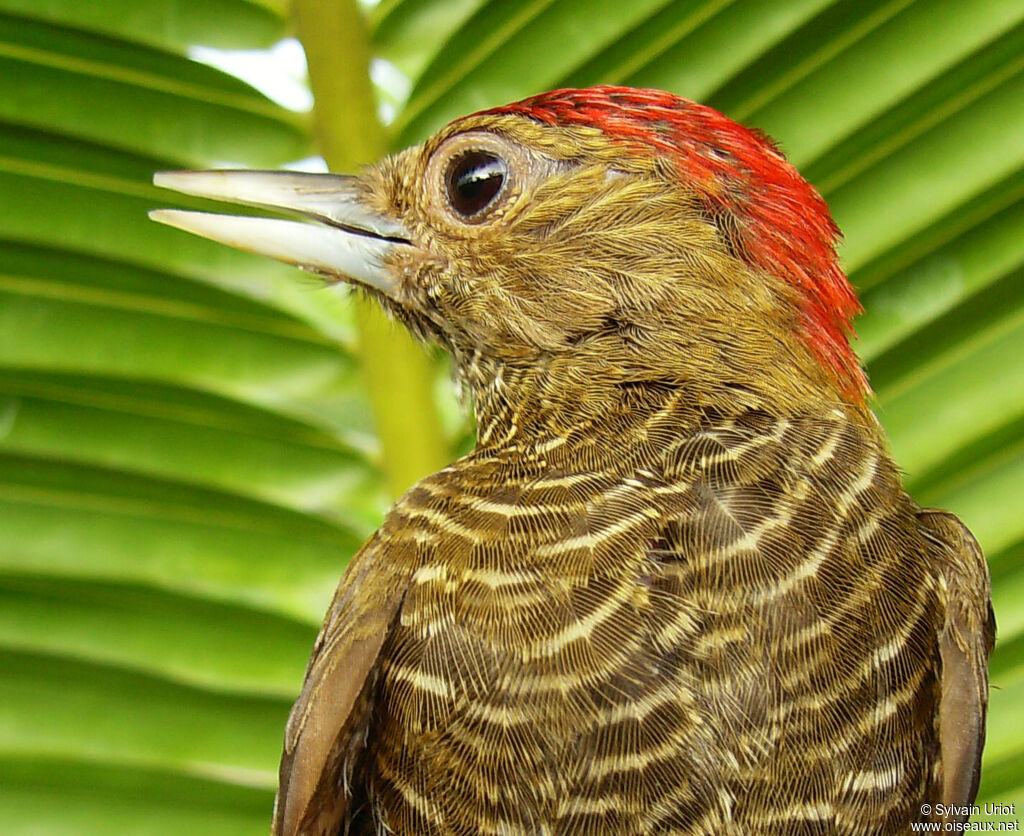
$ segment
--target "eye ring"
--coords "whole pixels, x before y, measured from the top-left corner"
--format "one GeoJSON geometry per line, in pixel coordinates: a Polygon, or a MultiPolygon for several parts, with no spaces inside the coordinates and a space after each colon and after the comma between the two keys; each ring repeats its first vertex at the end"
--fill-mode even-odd
{"type": "Polygon", "coordinates": [[[449,206],[463,220],[474,220],[481,217],[498,202],[508,179],[508,163],[500,156],[484,149],[468,149],[450,159],[445,176],[445,188],[449,206]]]}

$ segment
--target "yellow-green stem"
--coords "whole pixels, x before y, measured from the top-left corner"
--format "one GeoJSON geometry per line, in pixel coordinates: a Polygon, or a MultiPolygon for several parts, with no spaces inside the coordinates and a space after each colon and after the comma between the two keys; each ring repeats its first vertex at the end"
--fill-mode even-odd
{"type": "MultiPolygon", "coordinates": [[[[333,171],[350,172],[388,152],[386,133],[377,116],[375,99],[369,76],[370,48],[366,22],[355,0],[293,0],[293,15],[296,31],[306,51],[311,86],[315,99],[314,127],[322,154],[333,171]]],[[[375,305],[356,299],[361,359],[382,451],[382,463],[389,491],[396,496],[421,477],[440,468],[448,461],[449,451],[440,424],[433,388],[435,372],[425,351],[406,332],[392,324],[375,305]]]]}

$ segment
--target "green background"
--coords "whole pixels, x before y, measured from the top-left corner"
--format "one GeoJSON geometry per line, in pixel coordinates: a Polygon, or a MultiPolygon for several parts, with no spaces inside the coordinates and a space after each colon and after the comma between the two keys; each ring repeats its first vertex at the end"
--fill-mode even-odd
{"type": "Polygon", "coordinates": [[[224,165],[275,167],[321,150],[339,171],[419,140],[453,117],[545,89],[605,82],[660,87],[706,102],[773,135],[828,200],[845,235],[842,258],[866,305],[858,345],[877,395],[876,408],[916,499],[961,514],[990,557],[999,629],[981,801],[1024,802],[1024,201],[1024,7],[1019,0],[784,0],[617,0],[386,0],[364,14],[349,2],[258,0],[0,0],[0,822],[8,834],[258,834],[268,828],[282,728],[323,610],[348,558],[395,494],[467,442],[442,359],[429,357],[380,321],[292,270],[150,223],[145,210],[174,202],[150,184],[154,169],[224,165]],[[318,107],[310,116],[286,111],[240,81],[185,57],[189,46],[264,48],[292,33],[305,41],[318,107]],[[397,115],[382,128],[366,66],[371,55],[387,59],[411,80],[410,88],[375,91],[397,115]]]}

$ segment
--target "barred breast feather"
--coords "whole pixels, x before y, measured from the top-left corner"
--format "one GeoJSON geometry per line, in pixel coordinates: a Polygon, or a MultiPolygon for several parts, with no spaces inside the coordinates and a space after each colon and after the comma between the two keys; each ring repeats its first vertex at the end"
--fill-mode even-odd
{"type": "Polygon", "coordinates": [[[324,624],[288,733],[276,827],[280,834],[617,834],[904,834],[924,803],[968,798],[976,784],[987,687],[983,662],[992,636],[991,616],[962,602],[987,600],[984,561],[966,530],[949,515],[919,509],[903,491],[896,468],[872,434],[840,413],[775,417],[752,410],[709,419],[682,435],[648,430],[640,455],[603,461],[599,449],[575,470],[555,445],[530,457],[474,453],[410,489],[353,563],[324,624]]]}

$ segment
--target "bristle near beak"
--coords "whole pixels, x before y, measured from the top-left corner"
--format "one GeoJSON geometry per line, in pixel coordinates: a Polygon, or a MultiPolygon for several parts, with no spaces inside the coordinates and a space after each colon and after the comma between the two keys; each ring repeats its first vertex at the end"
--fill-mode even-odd
{"type": "Polygon", "coordinates": [[[394,298],[398,278],[386,265],[387,257],[401,247],[409,246],[408,233],[398,221],[368,210],[361,202],[355,177],[341,175],[233,170],[160,172],[154,175],[154,184],[191,195],[296,214],[318,223],[168,209],[153,210],[149,214],[153,220],[256,254],[268,256],[333,279],[355,281],[394,298]]]}

